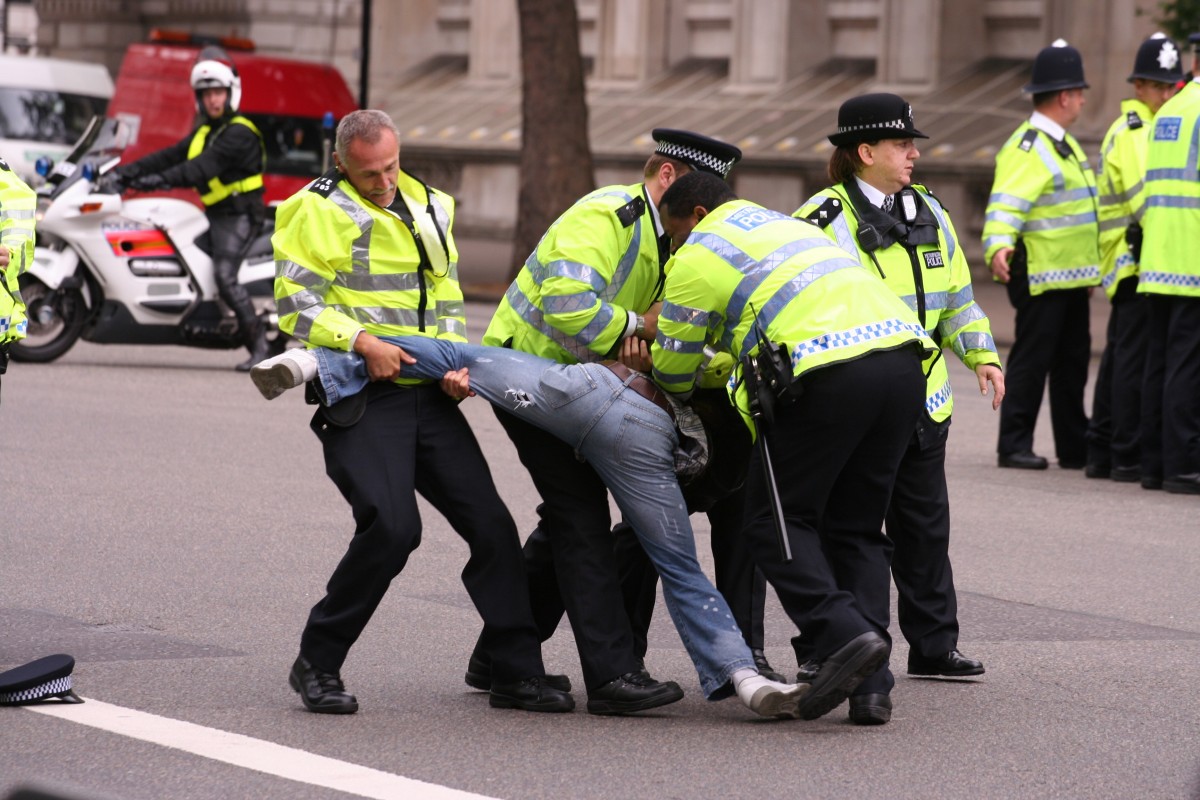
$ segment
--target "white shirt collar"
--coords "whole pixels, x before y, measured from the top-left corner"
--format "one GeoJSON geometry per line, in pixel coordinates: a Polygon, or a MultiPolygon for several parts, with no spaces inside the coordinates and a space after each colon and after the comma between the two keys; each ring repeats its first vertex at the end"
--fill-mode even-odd
{"type": "Polygon", "coordinates": [[[1032,126],[1048,134],[1057,141],[1062,141],[1065,139],[1066,131],[1061,125],[1040,112],[1034,111],[1029,121],[1032,126]]]}
{"type": "Polygon", "coordinates": [[[665,232],[660,219],[658,210],[651,199],[648,190],[644,189],[644,195],[647,203],[650,207],[657,237],[661,237],[665,232]]]}
{"type": "Polygon", "coordinates": [[[866,198],[871,204],[878,208],[882,208],[886,195],[878,189],[867,183],[855,175],[855,179],[866,198]]]}

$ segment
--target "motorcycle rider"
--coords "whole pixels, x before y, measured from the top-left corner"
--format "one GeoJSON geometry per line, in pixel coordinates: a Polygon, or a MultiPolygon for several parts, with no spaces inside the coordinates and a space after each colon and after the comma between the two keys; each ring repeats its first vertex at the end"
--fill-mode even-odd
{"type": "Polygon", "coordinates": [[[0,159],[0,376],[7,370],[9,343],[25,337],[27,332],[26,309],[19,290],[19,276],[27,267],[33,256],[36,195],[11,169],[5,160],[0,159]]]}
{"type": "Polygon", "coordinates": [[[261,133],[250,120],[236,113],[241,95],[241,81],[235,68],[204,51],[191,71],[190,81],[202,120],[194,132],[175,144],[114,170],[120,184],[139,191],[154,191],[178,187],[193,187],[200,193],[209,223],[208,231],[197,239],[197,245],[211,256],[220,298],[234,311],[242,341],[251,356],[235,368],[245,372],[268,355],[267,331],[257,316],[247,289],[239,284],[237,274],[244,253],[259,232],[265,214],[263,180],[265,149],[261,133]]]}

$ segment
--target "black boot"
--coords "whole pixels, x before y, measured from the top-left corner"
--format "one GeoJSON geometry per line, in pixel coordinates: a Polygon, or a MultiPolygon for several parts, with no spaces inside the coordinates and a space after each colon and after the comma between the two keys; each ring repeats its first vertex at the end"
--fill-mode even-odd
{"type": "Polygon", "coordinates": [[[240,372],[247,372],[255,365],[269,356],[269,346],[266,336],[266,329],[262,322],[256,320],[249,333],[244,340],[245,345],[250,353],[249,359],[237,365],[235,369],[240,372]]]}

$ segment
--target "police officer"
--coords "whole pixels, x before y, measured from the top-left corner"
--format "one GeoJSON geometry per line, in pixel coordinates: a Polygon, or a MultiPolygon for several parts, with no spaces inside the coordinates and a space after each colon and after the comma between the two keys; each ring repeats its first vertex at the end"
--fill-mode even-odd
{"type": "MultiPolygon", "coordinates": [[[[1119,482],[1138,482],[1142,477],[1140,438],[1142,381],[1145,364],[1147,297],[1137,293],[1142,228],[1140,223],[1145,207],[1144,183],[1146,151],[1154,117],[1165,101],[1173,96],[1182,77],[1181,57],[1175,42],[1158,32],[1140,44],[1129,81],[1133,86],[1135,97],[1121,101],[1121,113],[1104,136],[1098,167],[1099,215],[1102,285],[1111,303],[1105,346],[1096,380],[1088,437],[1087,478],[1109,478],[1119,482]]],[[[1150,484],[1162,481],[1160,476],[1146,476],[1150,484]]]]}
{"type": "Polygon", "coordinates": [[[1010,302],[1016,310],[1015,337],[1006,372],[1007,397],[1000,411],[998,466],[1023,469],[1046,469],[1049,462],[1033,452],[1034,429],[1046,382],[1049,375],[1051,419],[1059,466],[1071,470],[1085,467],[1087,418],[1083,406],[1090,350],[1088,289],[1100,280],[1095,176],[1083,150],[1067,130],[1082,112],[1086,84],[1080,53],[1061,39],[1038,53],[1026,92],[1032,95],[1034,113],[1006,141],[996,156],[995,177],[985,215],[982,246],[995,280],[1006,284],[1010,302]]]}
{"type": "Polygon", "coordinates": [[[451,233],[454,200],[399,169],[399,135],[392,120],[380,110],[362,110],[343,117],[336,131],[335,168],[279,206],[274,243],[280,328],[309,345],[356,352],[364,357],[372,382],[367,390],[317,411],[311,425],[323,446],[327,473],[351,505],[357,528],[321,599],[310,612],[288,682],[311,712],[344,714],[357,712],[358,700],[346,690],[339,673],[344,660],[422,536],[417,492],[442,513],[471,549],[462,580],[486,625],[485,642],[495,666],[489,701],[493,707],[559,712],[573,709],[573,699],[546,679],[526,587],[516,526],[498,494],[478,444],[455,400],[430,382],[399,377],[401,362],[414,360],[380,335],[423,336],[466,341],[463,299],[457,278],[457,253],[451,233]]]}
{"type": "MultiPolygon", "coordinates": [[[[642,183],[601,187],[575,203],[549,228],[506,293],[483,338],[483,344],[509,347],[567,364],[616,357],[623,341],[632,336],[645,342],[653,341],[669,246],[655,207],[666,188],[681,175],[700,169],[723,179],[742,154],[735,146],[687,131],[654,129],[655,151],[644,166],[642,183]]],[[[558,625],[564,606],[573,630],[588,694],[588,711],[597,714],[622,714],[656,707],[679,700],[683,693],[675,682],[657,682],[645,671],[624,602],[605,485],[598,475],[559,439],[499,410],[497,415],[537,487],[541,500],[538,526],[526,542],[524,550],[532,600],[542,636],[547,639],[558,625]]],[[[628,530],[619,539],[633,606],[641,607],[651,570],[628,530]]],[[[478,686],[487,677],[487,655],[477,647],[468,666],[467,683],[478,686]]]]}
{"type": "MultiPolygon", "coordinates": [[[[849,99],[838,110],[838,130],[828,138],[835,147],[828,170],[834,185],[811,198],[795,214],[819,225],[832,240],[877,274],[914,310],[921,326],[942,348],[953,352],[976,375],[981,393],[987,395],[989,382],[994,388],[993,409],[998,407],[1004,393],[1004,379],[986,315],[974,301],[968,264],[947,211],[924,186],[912,183],[911,172],[919,153],[914,139],[928,137],[915,127],[911,106],[895,94],[879,93],[849,99]]],[[[939,349],[925,364],[926,388],[924,410],[911,436],[900,465],[886,520],[886,533],[895,546],[891,569],[899,593],[898,616],[901,629],[909,643],[908,673],[959,677],[983,674],[983,664],[958,652],[957,603],[948,551],[950,524],[944,457],[953,403],[946,364],[939,349]]],[[[856,721],[871,723],[875,709],[889,707],[887,696],[850,700],[863,706],[856,721]]],[[[809,651],[802,631],[798,652],[809,651]]]]}
{"type": "Polygon", "coordinates": [[[9,360],[8,347],[10,342],[24,338],[27,333],[26,308],[20,292],[19,278],[33,259],[36,194],[11,169],[5,160],[0,159],[0,278],[0,377],[6,372],[9,360]]]}
{"type": "MultiPolygon", "coordinates": [[[[1143,486],[1161,476],[1161,487],[1171,493],[1200,494],[1200,278],[1200,265],[1194,252],[1200,237],[1200,178],[1196,142],[1200,132],[1200,78],[1194,78],[1160,108],[1155,118],[1146,158],[1145,211],[1142,222],[1144,230],[1138,292],[1149,296],[1149,332],[1143,399],[1143,486]]],[[[1200,33],[1189,36],[1193,49],[1193,74],[1200,63],[1200,33]]]]}
{"type": "MultiPolygon", "coordinates": [[[[936,349],[907,306],[853,256],[830,242],[816,226],[736,198],[725,184],[699,172],[680,179],[664,194],[661,207],[664,222],[677,248],[667,277],[658,339],[651,348],[655,380],[665,389],[685,398],[693,391],[704,344],[740,359],[760,357],[770,362],[755,385],[782,387],[752,395],[768,406],[775,400],[772,423],[754,428],[769,447],[785,532],[778,532],[761,450],[756,450],[747,478],[745,533],[757,562],[795,625],[811,640],[819,667],[799,715],[811,720],[834,709],[850,694],[873,698],[888,696],[894,682],[887,665],[891,544],[881,531],[896,473],[920,414],[925,384],[920,362],[936,349]],[[782,556],[781,535],[790,547],[791,560],[782,556]],[[802,391],[782,390],[798,380],[802,391]]],[[[733,395],[736,408],[752,414],[747,376],[756,372],[744,362],[733,395]]],[[[890,719],[890,704],[870,709],[870,722],[881,725],[890,719]]],[[[855,702],[850,713],[857,722],[864,708],[855,702]]]]}
{"type": "Polygon", "coordinates": [[[203,121],[193,133],[174,145],[117,168],[118,180],[139,191],[153,191],[175,187],[193,187],[200,193],[209,223],[209,229],[196,242],[211,257],[219,296],[235,314],[239,334],[251,357],[235,367],[243,372],[268,355],[266,329],[257,316],[249,294],[238,281],[238,271],[243,255],[259,231],[264,217],[263,188],[265,149],[261,134],[251,121],[237,113],[242,85],[235,68],[203,52],[191,72],[190,81],[203,121]]]}

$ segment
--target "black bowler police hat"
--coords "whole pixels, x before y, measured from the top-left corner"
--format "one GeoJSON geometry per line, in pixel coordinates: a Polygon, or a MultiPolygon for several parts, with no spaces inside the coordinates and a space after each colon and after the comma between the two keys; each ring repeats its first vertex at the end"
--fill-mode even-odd
{"type": "Polygon", "coordinates": [[[662,128],[657,128],[652,131],[652,138],[658,143],[654,152],[685,163],[696,170],[705,171],[726,180],[734,164],[742,158],[742,151],[735,146],[706,136],[687,131],[662,128]]]}
{"type": "Polygon", "coordinates": [[[1023,87],[1023,91],[1029,94],[1035,94],[1079,88],[1090,88],[1084,76],[1082,57],[1078,50],[1070,46],[1064,39],[1059,39],[1039,52],[1034,61],[1030,83],[1023,87]]]}
{"type": "Polygon", "coordinates": [[[73,692],[71,675],[75,662],[70,655],[58,654],[41,658],[27,664],[0,673],[0,706],[28,705],[55,698],[67,703],[80,703],[84,701],[73,692]]]}
{"type": "Polygon", "coordinates": [[[1141,44],[1136,55],[1133,72],[1127,80],[1131,82],[1136,79],[1141,79],[1163,83],[1174,84],[1182,79],[1183,74],[1179,49],[1173,41],[1161,32],[1152,35],[1141,44]]]}
{"type": "Polygon", "coordinates": [[[838,131],[828,136],[828,140],[837,147],[887,139],[930,138],[915,128],[911,105],[898,95],[887,93],[873,93],[852,98],[844,102],[838,110],[838,131]]]}

